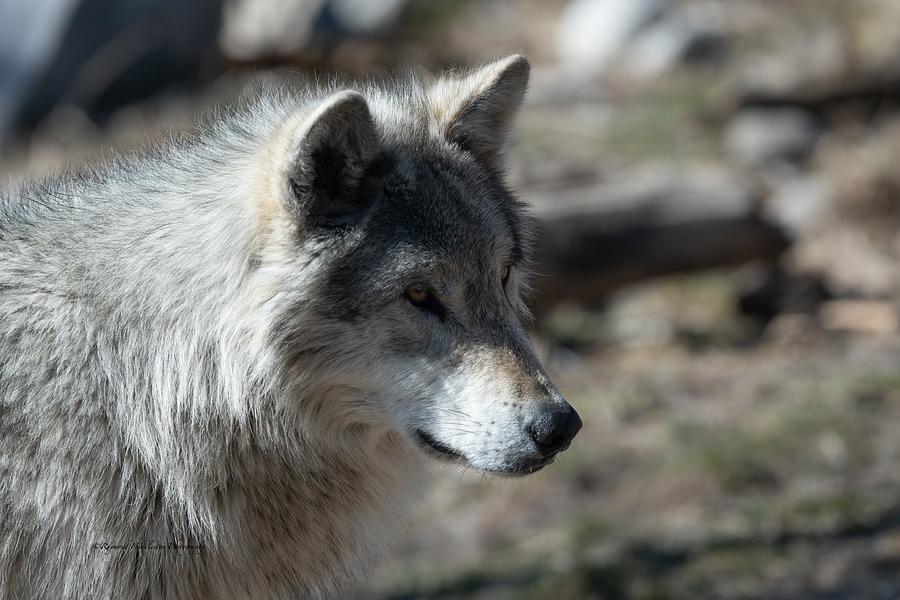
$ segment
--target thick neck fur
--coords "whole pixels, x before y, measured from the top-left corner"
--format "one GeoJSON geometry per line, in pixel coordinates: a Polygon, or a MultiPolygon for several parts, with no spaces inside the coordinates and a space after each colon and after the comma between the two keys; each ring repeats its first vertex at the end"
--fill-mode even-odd
{"type": "Polygon", "coordinates": [[[360,401],[354,388],[323,383],[315,350],[316,331],[294,332],[295,352],[286,357],[272,332],[288,307],[284,293],[289,275],[297,287],[297,265],[287,251],[290,233],[266,207],[255,203],[263,175],[253,169],[280,115],[274,111],[252,131],[207,137],[193,145],[177,142],[168,150],[129,166],[126,158],[106,170],[55,183],[26,187],[0,204],[0,387],[0,472],[0,587],[15,597],[112,597],[139,591],[157,597],[277,598],[329,596],[344,582],[357,579],[376,555],[418,488],[421,465],[418,456],[394,432],[335,420],[328,406],[360,401]],[[201,554],[104,551],[100,561],[90,545],[173,541],[205,545],[201,554]],[[42,572],[30,572],[28,564],[42,564],[42,572]]]}

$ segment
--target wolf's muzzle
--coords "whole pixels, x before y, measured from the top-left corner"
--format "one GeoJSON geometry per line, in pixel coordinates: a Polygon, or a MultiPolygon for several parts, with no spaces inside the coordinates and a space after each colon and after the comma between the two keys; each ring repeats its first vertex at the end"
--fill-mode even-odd
{"type": "Polygon", "coordinates": [[[527,426],[528,432],[531,438],[537,446],[543,456],[552,456],[566,449],[583,425],[578,413],[566,402],[564,405],[550,409],[537,415],[527,426]]]}

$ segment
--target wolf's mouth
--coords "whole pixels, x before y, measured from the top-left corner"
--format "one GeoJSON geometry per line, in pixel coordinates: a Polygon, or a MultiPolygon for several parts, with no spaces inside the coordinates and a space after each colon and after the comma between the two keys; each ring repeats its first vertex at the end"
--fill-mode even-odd
{"type": "Polygon", "coordinates": [[[465,460],[465,458],[458,452],[437,440],[430,435],[420,430],[416,430],[415,436],[421,447],[429,454],[438,457],[455,460],[465,460]]]}
{"type": "MultiPolygon", "coordinates": [[[[548,456],[536,457],[523,459],[498,468],[486,468],[473,467],[489,474],[509,478],[523,477],[538,472],[555,461],[556,455],[560,452],[555,452],[548,456]]],[[[420,446],[426,454],[433,458],[472,465],[464,455],[445,444],[439,441],[429,434],[420,430],[415,430],[414,436],[420,446]]]]}

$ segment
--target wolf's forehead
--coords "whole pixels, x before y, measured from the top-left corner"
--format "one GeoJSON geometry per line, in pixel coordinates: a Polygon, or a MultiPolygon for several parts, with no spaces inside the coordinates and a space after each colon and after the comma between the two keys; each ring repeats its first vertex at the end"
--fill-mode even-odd
{"type": "Polygon", "coordinates": [[[449,165],[434,161],[418,161],[411,177],[407,174],[409,184],[407,193],[388,199],[391,220],[396,228],[398,242],[425,248],[438,255],[488,261],[493,253],[511,253],[517,236],[517,226],[504,205],[510,201],[502,187],[484,174],[466,165],[449,165]]]}

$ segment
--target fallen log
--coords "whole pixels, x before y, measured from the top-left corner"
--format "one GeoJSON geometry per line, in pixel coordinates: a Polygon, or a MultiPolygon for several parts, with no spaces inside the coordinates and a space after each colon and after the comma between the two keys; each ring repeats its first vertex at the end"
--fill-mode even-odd
{"type": "Polygon", "coordinates": [[[754,260],[775,261],[791,243],[786,232],[760,215],[758,195],[727,177],[652,175],[616,183],[603,183],[553,189],[531,189],[526,195],[533,205],[539,221],[536,257],[535,299],[532,307],[540,314],[562,301],[573,301],[586,305],[598,305],[623,286],[663,275],[735,266],[754,260]]]}
{"type": "Polygon", "coordinates": [[[804,110],[818,117],[823,118],[837,111],[845,111],[849,108],[864,115],[880,113],[888,109],[894,110],[900,106],[900,71],[895,69],[879,72],[856,75],[811,85],[807,84],[784,88],[751,87],[743,91],[737,101],[737,108],[792,108],[804,110]]]}

